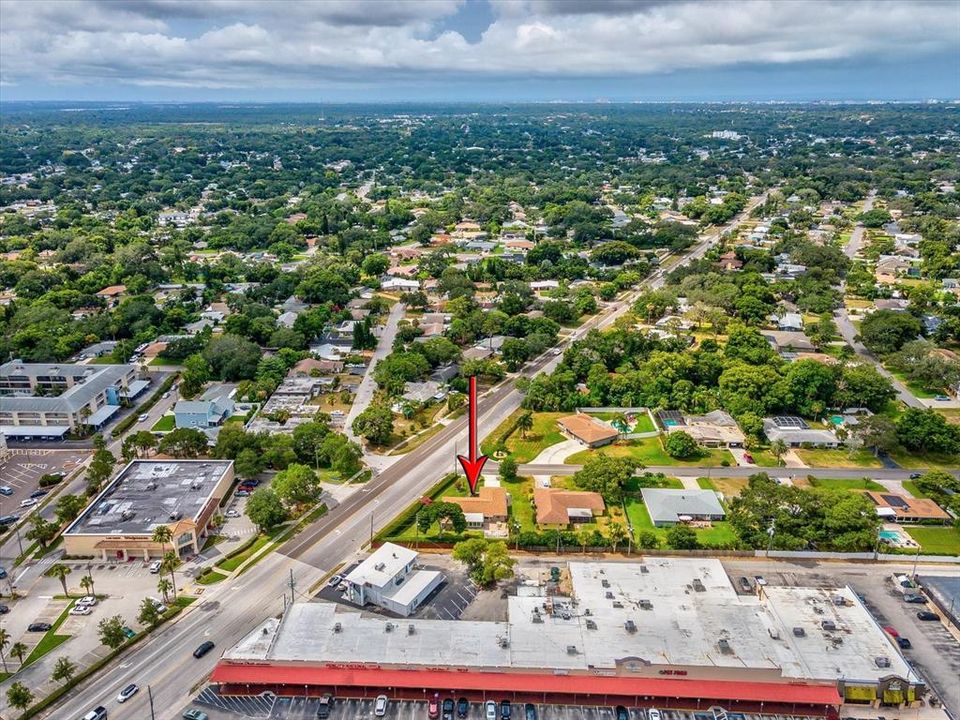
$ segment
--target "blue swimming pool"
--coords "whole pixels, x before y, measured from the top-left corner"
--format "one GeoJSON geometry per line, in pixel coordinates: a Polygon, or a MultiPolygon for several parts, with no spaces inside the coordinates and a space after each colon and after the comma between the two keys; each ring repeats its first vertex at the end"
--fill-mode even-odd
{"type": "Polygon", "coordinates": [[[664,419],[663,422],[664,426],[669,427],[673,427],[679,425],[679,422],[675,420],[671,419],[664,419]]]}

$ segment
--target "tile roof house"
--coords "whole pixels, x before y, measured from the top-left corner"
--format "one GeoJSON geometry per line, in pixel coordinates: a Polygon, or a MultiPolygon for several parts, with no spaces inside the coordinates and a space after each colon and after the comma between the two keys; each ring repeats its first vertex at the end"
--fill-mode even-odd
{"type": "Polygon", "coordinates": [[[578,441],[590,448],[594,448],[610,444],[620,435],[615,428],[588,415],[580,413],[575,415],[559,418],[557,422],[561,432],[567,436],[578,441]]]}
{"type": "Polygon", "coordinates": [[[295,374],[309,375],[315,370],[321,373],[338,373],[343,372],[344,366],[343,361],[335,360],[319,360],[312,358],[307,358],[297,363],[291,370],[295,374]]]}
{"type": "Polygon", "coordinates": [[[480,487],[476,496],[462,497],[443,497],[442,501],[456,504],[460,506],[464,513],[468,528],[483,529],[486,534],[499,536],[507,534],[508,530],[504,524],[508,517],[508,493],[501,487],[484,485],[480,487]]]}
{"type": "Polygon", "coordinates": [[[605,504],[603,498],[599,493],[584,491],[571,491],[559,489],[538,487],[534,489],[534,503],[536,507],[536,522],[540,526],[565,527],[573,523],[591,522],[594,517],[602,515],[605,510],[605,504]]]}

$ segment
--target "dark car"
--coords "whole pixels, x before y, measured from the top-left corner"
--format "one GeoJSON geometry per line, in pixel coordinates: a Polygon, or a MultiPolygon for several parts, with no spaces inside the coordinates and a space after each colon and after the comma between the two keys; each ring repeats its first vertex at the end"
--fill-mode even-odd
{"type": "Polygon", "coordinates": [[[204,641],[201,645],[197,647],[193,653],[193,656],[198,659],[201,658],[213,649],[216,645],[211,641],[204,641]]]}
{"type": "Polygon", "coordinates": [[[909,603],[923,604],[927,601],[922,595],[914,593],[906,593],[903,597],[904,602],[909,603]]]}
{"type": "Polygon", "coordinates": [[[316,718],[319,720],[323,720],[330,717],[333,703],[333,696],[328,693],[321,697],[316,714],[316,718]]]}
{"type": "Polygon", "coordinates": [[[914,472],[909,475],[910,480],[911,479],[918,479],[923,476],[922,475],[922,474],[918,472],[914,472]]]}
{"type": "Polygon", "coordinates": [[[459,718],[466,718],[469,712],[470,705],[468,700],[465,698],[460,698],[457,702],[456,712],[459,718]]]}
{"type": "Polygon", "coordinates": [[[442,720],[454,720],[454,716],[455,704],[453,699],[449,698],[443,700],[442,705],[442,720]]]}
{"type": "Polygon", "coordinates": [[[748,577],[742,576],[739,579],[739,583],[741,587],[744,592],[750,592],[752,589],[752,585],[748,577]]]}
{"type": "Polygon", "coordinates": [[[49,491],[45,489],[38,489],[33,492],[28,496],[31,498],[39,498],[45,496],[49,491]]]}
{"type": "Polygon", "coordinates": [[[524,720],[537,720],[538,716],[536,708],[534,704],[530,703],[526,703],[524,707],[524,720]]]}
{"type": "Polygon", "coordinates": [[[5,614],[9,613],[9,607],[5,605],[1,604],[0,605],[0,614],[5,614]]]}
{"type": "Polygon", "coordinates": [[[6,578],[8,574],[4,567],[0,567],[0,579],[4,579],[6,578]]]}
{"type": "Polygon", "coordinates": [[[0,525],[9,525],[14,523],[19,520],[19,515],[6,515],[1,517],[0,518],[0,525]]]}
{"type": "Polygon", "coordinates": [[[501,720],[509,720],[512,714],[512,710],[510,701],[506,700],[502,700],[500,704],[500,714],[501,720]]]}
{"type": "Polygon", "coordinates": [[[629,720],[629,715],[626,707],[621,705],[616,707],[615,712],[615,716],[616,720],[629,720]]]}
{"type": "Polygon", "coordinates": [[[917,619],[924,621],[935,621],[940,619],[940,616],[935,613],[928,610],[917,611],[917,619]]]}
{"type": "Polygon", "coordinates": [[[51,623],[41,622],[31,623],[28,627],[28,632],[45,632],[49,631],[52,627],[51,623]]]}
{"type": "Polygon", "coordinates": [[[912,645],[909,639],[904,637],[897,637],[896,641],[898,645],[901,649],[908,649],[912,647],[912,645]]]}

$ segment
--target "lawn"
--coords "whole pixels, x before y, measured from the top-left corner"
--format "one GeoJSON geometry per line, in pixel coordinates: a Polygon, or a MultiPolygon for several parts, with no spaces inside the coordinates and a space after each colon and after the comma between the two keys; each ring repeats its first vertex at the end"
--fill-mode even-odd
{"type": "Polygon", "coordinates": [[[221,581],[227,578],[227,575],[221,573],[214,570],[210,570],[212,571],[206,572],[197,578],[195,582],[201,585],[210,585],[221,581]]]}
{"type": "MultiPolygon", "coordinates": [[[[526,433],[525,437],[516,429],[508,435],[504,443],[508,451],[518,463],[528,463],[538,456],[541,451],[566,439],[557,427],[557,419],[571,414],[569,413],[543,412],[533,414],[533,428],[526,433]]],[[[490,433],[482,444],[481,449],[484,454],[493,455],[497,445],[511,426],[515,425],[517,418],[525,411],[519,410],[512,414],[490,433]]]]}
{"type": "Polygon", "coordinates": [[[932,399],[937,395],[942,393],[944,389],[942,387],[939,392],[935,392],[927,390],[917,383],[908,380],[906,376],[903,372],[895,371],[889,368],[886,368],[893,376],[906,385],[909,390],[918,398],[923,399],[932,399]]]}
{"type": "Polygon", "coordinates": [[[159,356],[155,356],[152,360],[149,361],[148,365],[156,367],[173,366],[179,366],[184,361],[164,358],[159,356]]]}
{"type": "Polygon", "coordinates": [[[520,524],[521,532],[526,531],[537,532],[536,515],[532,500],[534,483],[531,477],[518,477],[517,482],[509,482],[501,481],[502,487],[511,495],[510,516],[510,521],[520,524]]]}
{"type": "Polygon", "coordinates": [[[246,548],[241,552],[234,556],[225,558],[216,564],[217,567],[227,572],[232,572],[256,553],[272,541],[270,535],[261,534],[246,548]]]}
{"type": "Polygon", "coordinates": [[[71,635],[58,635],[57,631],[66,619],[70,609],[74,603],[70,602],[57,619],[26,658],[23,663],[23,668],[36,661],[63,643],[70,639],[71,635]]]}
{"type": "Polygon", "coordinates": [[[926,554],[943,555],[960,555],[960,529],[947,527],[911,526],[904,526],[903,529],[916,541],[921,544],[921,551],[926,554]]]}
{"type": "Polygon", "coordinates": [[[954,456],[932,453],[916,454],[906,450],[896,450],[889,453],[890,458],[900,466],[907,469],[923,469],[954,470],[960,466],[960,456],[954,456]]]}
{"type": "Polygon", "coordinates": [[[709,489],[717,491],[721,493],[726,500],[738,496],[742,489],[748,485],[748,478],[736,477],[702,477],[697,479],[698,485],[703,489],[709,489]]]}
{"type": "Polygon", "coordinates": [[[919,488],[914,480],[906,480],[902,482],[903,487],[915,498],[926,498],[929,496],[921,490],[919,488]]]}
{"type": "MultiPolygon", "coordinates": [[[[628,431],[631,433],[643,433],[656,431],[656,429],[648,413],[644,412],[640,413],[634,413],[635,421],[635,425],[628,431]]],[[[609,412],[600,412],[598,413],[589,413],[594,417],[609,422],[622,415],[621,413],[609,412]]]]}
{"type": "Polygon", "coordinates": [[[388,455],[400,455],[405,454],[415,449],[445,428],[444,424],[436,423],[427,429],[416,434],[408,438],[389,451],[388,455]]]}
{"type": "Polygon", "coordinates": [[[843,449],[829,449],[823,448],[807,449],[799,448],[795,450],[798,457],[808,466],[816,468],[841,468],[846,467],[883,468],[882,462],[867,450],[850,451],[843,449]]]}
{"type": "Polygon", "coordinates": [[[769,450],[763,449],[758,449],[749,451],[754,460],[754,464],[760,467],[780,467],[782,463],[778,461],[774,455],[769,450]]]}
{"type": "Polygon", "coordinates": [[[670,457],[664,450],[658,437],[653,437],[605,447],[599,450],[586,450],[578,452],[566,459],[566,464],[583,464],[590,458],[600,453],[614,457],[625,457],[634,459],[646,467],[655,466],[706,467],[721,466],[724,460],[731,466],[737,465],[727,449],[703,449],[702,457],[692,460],[680,460],[670,457]]]}
{"type": "MultiPolygon", "coordinates": [[[[652,522],[645,506],[639,498],[627,496],[624,502],[626,513],[636,534],[644,530],[653,532],[658,536],[662,545],[666,545],[665,539],[668,529],[655,527],[652,522]]],[[[739,539],[727,521],[714,522],[711,527],[695,530],[700,543],[705,546],[732,545],[739,539]]]]}
{"type": "Polygon", "coordinates": [[[870,491],[883,492],[887,489],[882,485],[867,478],[811,478],[810,482],[813,487],[824,489],[858,491],[870,491]]]}
{"type": "Polygon", "coordinates": [[[155,423],[151,429],[151,431],[158,432],[169,432],[175,429],[175,425],[176,419],[174,415],[164,415],[155,423]]]}

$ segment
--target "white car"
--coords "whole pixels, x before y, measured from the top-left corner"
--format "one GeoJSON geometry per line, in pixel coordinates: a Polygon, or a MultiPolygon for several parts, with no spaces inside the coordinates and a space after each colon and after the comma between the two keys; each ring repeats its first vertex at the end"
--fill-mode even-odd
{"type": "Polygon", "coordinates": [[[118,703],[123,703],[134,695],[138,692],[139,688],[136,684],[131,683],[122,689],[116,698],[118,703]]]}
{"type": "Polygon", "coordinates": [[[230,509],[225,512],[225,517],[232,518],[239,518],[241,514],[238,510],[234,509],[230,509]]]}
{"type": "Polygon", "coordinates": [[[554,348],[552,352],[553,356],[558,356],[562,354],[564,349],[560,348],[554,348]]]}
{"type": "Polygon", "coordinates": [[[655,708],[651,708],[647,710],[647,720],[662,720],[661,712],[655,708]]]}
{"type": "Polygon", "coordinates": [[[38,500],[35,498],[27,498],[20,502],[20,507],[25,508],[33,506],[37,504],[38,500]]]}
{"type": "Polygon", "coordinates": [[[92,595],[87,595],[77,600],[75,604],[79,606],[95,606],[98,602],[96,597],[92,595]]]}
{"type": "Polygon", "coordinates": [[[137,417],[139,422],[144,422],[149,418],[149,414],[143,413],[145,414],[141,414],[137,417]]]}
{"type": "Polygon", "coordinates": [[[162,566],[162,562],[158,560],[153,562],[152,562],[149,568],[149,572],[152,574],[158,574],[162,566]]]}
{"type": "Polygon", "coordinates": [[[378,695],[375,701],[374,712],[375,717],[384,717],[386,714],[388,699],[386,695],[378,695]]]}
{"type": "Polygon", "coordinates": [[[756,584],[757,585],[762,587],[767,585],[768,584],[766,580],[761,576],[757,575],[759,576],[755,576],[755,580],[756,584]]]}
{"type": "Polygon", "coordinates": [[[88,615],[92,613],[92,607],[85,605],[76,605],[69,610],[69,615],[80,616],[84,616],[88,615]]]}
{"type": "Polygon", "coordinates": [[[485,720],[497,720],[497,706],[496,702],[492,701],[487,701],[485,707],[485,720]]]}

